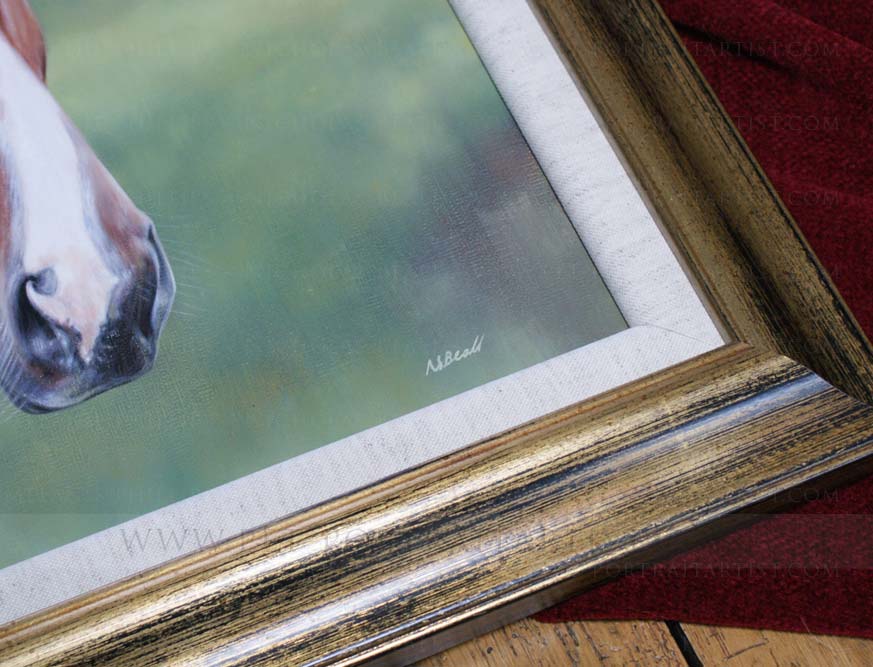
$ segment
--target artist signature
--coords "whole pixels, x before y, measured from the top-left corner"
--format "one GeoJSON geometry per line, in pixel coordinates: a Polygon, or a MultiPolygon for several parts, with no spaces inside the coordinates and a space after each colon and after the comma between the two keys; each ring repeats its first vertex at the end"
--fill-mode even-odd
{"type": "Polygon", "coordinates": [[[448,350],[443,354],[437,355],[436,360],[428,359],[426,371],[426,377],[433,373],[438,373],[444,370],[453,364],[467,359],[481,352],[484,339],[484,335],[477,335],[470,347],[460,350],[448,350]]]}

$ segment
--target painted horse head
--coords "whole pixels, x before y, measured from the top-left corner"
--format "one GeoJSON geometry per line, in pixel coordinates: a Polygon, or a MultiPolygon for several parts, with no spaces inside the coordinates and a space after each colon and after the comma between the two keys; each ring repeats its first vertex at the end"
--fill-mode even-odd
{"type": "Polygon", "coordinates": [[[173,276],[150,219],[135,207],[51,96],[45,85],[45,52],[41,30],[26,0],[0,0],[0,243],[0,385],[13,403],[26,412],[41,413],[67,408],[146,373],[154,362],[159,336],[169,313],[175,291],[173,276]]]}

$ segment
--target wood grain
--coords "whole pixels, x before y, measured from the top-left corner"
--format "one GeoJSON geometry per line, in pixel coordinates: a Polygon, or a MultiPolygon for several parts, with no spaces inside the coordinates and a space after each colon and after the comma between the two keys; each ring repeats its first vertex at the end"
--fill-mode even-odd
{"type": "MultiPolygon", "coordinates": [[[[575,667],[586,666],[683,667],[687,664],[664,623],[634,622],[583,621],[554,624],[542,624],[526,619],[478,638],[418,663],[417,667],[575,667]]],[[[824,665],[835,667],[867,667],[873,663],[873,640],[760,630],[683,624],[683,628],[697,657],[705,667],[778,667],[824,665]]]]}
{"type": "Polygon", "coordinates": [[[683,625],[684,630],[704,665],[708,667],[777,667],[815,665],[826,665],[830,667],[869,667],[873,662],[873,641],[859,639],[761,630],[693,625],[683,625]]]}
{"type": "Polygon", "coordinates": [[[654,0],[536,0],[544,21],[599,112],[651,206],[719,322],[737,343],[355,494],[296,516],[0,630],[0,665],[354,665],[380,659],[402,664],[541,608],[632,563],[680,544],[722,517],[826,473],[843,469],[873,455],[873,356],[870,346],[654,0]]]}
{"type": "Polygon", "coordinates": [[[555,624],[541,624],[528,618],[500,629],[418,663],[416,667],[573,667],[598,665],[605,667],[685,667],[685,662],[664,623],[644,622],[578,622],[555,624]]]}
{"type": "Polygon", "coordinates": [[[7,666],[216,664],[225,665],[352,665],[390,656],[402,663],[470,637],[448,632],[478,620],[475,630],[525,615],[579,586],[614,573],[607,567],[659,543],[872,453],[873,410],[834,388],[803,367],[781,356],[736,344],[694,359],[661,376],[645,379],[396,479],[390,495],[379,497],[367,491],[167,567],[73,605],[0,631],[0,663],[7,666]]]}
{"type": "Polygon", "coordinates": [[[656,1],[648,0],[533,0],[545,25],[586,95],[591,99],[649,203],[709,305],[734,339],[780,352],[808,366],[837,387],[873,404],[873,366],[870,345],[772,186],[656,1]]]}

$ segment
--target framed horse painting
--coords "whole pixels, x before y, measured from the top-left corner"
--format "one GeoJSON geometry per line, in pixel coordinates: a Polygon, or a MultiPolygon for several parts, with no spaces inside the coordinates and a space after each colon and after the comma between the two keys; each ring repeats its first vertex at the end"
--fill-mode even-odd
{"type": "Polygon", "coordinates": [[[312,665],[403,664],[550,604],[616,570],[700,539],[751,507],[776,502],[794,487],[854,475],[873,453],[873,354],[865,338],[654,0],[377,0],[273,1],[0,0],[0,635],[3,665],[312,665]]]}

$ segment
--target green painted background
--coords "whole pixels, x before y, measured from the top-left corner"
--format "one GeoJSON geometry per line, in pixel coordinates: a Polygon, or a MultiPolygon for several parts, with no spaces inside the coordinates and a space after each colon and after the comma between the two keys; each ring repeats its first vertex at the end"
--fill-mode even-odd
{"type": "Polygon", "coordinates": [[[5,565],[210,488],[581,346],[625,325],[445,0],[147,0],[32,0],[49,42],[49,87],[124,188],[155,221],[178,281],[178,297],[152,374],[68,412],[33,418],[6,407],[0,417],[0,565],[5,565]],[[426,362],[444,349],[469,346],[477,334],[486,336],[481,354],[426,378],[426,362]]]}

